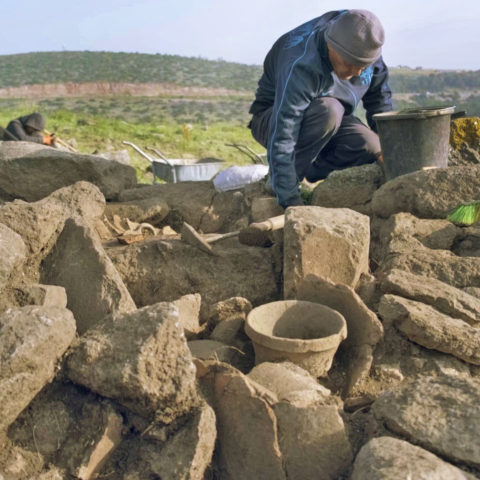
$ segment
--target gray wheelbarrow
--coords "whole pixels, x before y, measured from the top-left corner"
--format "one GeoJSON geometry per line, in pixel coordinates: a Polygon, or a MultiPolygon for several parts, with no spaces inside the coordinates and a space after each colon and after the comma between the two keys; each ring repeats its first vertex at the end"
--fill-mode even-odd
{"type": "Polygon", "coordinates": [[[171,183],[190,181],[207,181],[212,179],[215,175],[224,165],[223,161],[217,159],[213,162],[209,159],[169,159],[158,150],[151,148],[151,150],[157,155],[156,159],[131,142],[123,141],[123,144],[129,145],[150,162],[152,166],[153,178],[154,185],[157,178],[165,181],[171,183]]]}

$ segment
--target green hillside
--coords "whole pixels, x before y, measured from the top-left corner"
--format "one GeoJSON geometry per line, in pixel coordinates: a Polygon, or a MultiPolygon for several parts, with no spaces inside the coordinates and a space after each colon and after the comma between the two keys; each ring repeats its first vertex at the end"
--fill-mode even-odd
{"type": "MultiPolygon", "coordinates": [[[[141,83],[171,83],[183,86],[196,86],[253,92],[262,71],[262,66],[210,60],[194,57],[184,57],[176,55],[100,52],[87,52],[43,52],[0,56],[0,87],[72,82],[80,83],[105,81],[110,82],[141,83]]],[[[440,92],[449,89],[480,89],[480,71],[451,71],[412,69],[404,67],[391,68],[391,85],[394,91],[400,93],[440,92]]]]}
{"type": "Polygon", "coordinates": [[[104,81],[111,82],[142,83],[171,83],[185,86],[216,87],[244,91],[253,91],[261,73],[261,67],[221,61],[213,61],[200,58],[172,55],[100,52],[40,52],[34,53],[0,56],[0,87],[72,82],[81,83],[104,81]]]}

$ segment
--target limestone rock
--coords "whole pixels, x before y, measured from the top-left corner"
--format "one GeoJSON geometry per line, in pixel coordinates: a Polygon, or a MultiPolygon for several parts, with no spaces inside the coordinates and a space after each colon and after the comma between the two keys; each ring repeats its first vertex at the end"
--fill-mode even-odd
{"type": "Polygon", "coordinates": [[[417,250],[425,251],[426,249],[441,250],[450,250],[453,246],[457,237],[462,233],[462,229],[458,227],[446,220],[436,220],[420,219],[408,213],[399,213],[391,216],[388,220],[375,219],[372,223],[372,255],[377,264],[381,264],[386,257],[395,255],[399,253],[410,253],[417,250]]]}
{"type": "Polygon", "coordinates": [[[379,437],[371,440],[362,447],[355,460],[354,467],[351,480],[395,480],[411,478],[429,480],[473,480],[475,477],[442,460],[428,451],[401,440],[390,437],[379,437]]]}
{"type": "Polygon", "coordinates": [[[214,304],[210,307],[208,319],[208,324],[213,330],[220,322],[234,318],[240,318],[245,321],[248,314],[252,308],[252,304],[248,299],[241,297],[233,297],[226,300],[220,301],[214,304]]]}
{"type": "Polygon", "coordinates": [[[0,432],[6,429],[35,396],[53,377],[57,361],[64,353],[74,338],[75,332],[75,320],[69,310],[53,307],[44,307],[28,306],[21,308],[8,310],[0,316],[0,403],[2,407],[2,414],[0,418],[0,432]]]}
{"type": "Polygon", "coordinates": [[[210,337],[211,340],[218,341],[228,345],[236,346],[238,343],[242,343],[243,339],[248,340],[248,338],[244,333],[244,320],[238,317],[236,318],[228,319],[224,321],[217,325],[211,334],[210,337]],[[240,338],[238,337],[242,337],[242,341],[240,338]]]}
{"type": "Polygon", "coordinates": [[[383,292],[397,295],[428,304],[432,306],[437,310],[455,318],[461,319],[473,326],[478,326],[480,319],[480,300],[468,294],[461,290],[439,281],[435,279],[413,274],[399,270],[391,270],[383,279],[381,285],[383,292]]]}
{"type": "Polygon", "coordinates": [[[374,193],[384,181],[384,177],[381,167],[377,164],[369,164],[365,165],[334,171],[323,181],[314,188],[311,204],[317,206],[336,208],[349,208],[363,214],[370,215],[371,211],[370,203],[374,193]]]}
{"type": "Polygon", "coordinates": [[[109,258],[104,251],[100,240],[95,230],[78,219],[67,219],[64,228],[56,243],[54,248],[42,265],[42,280],[46,283],[63,286],[67,292],[68,302],[68,307],[74,314],[77,324],[78,333],[82,334],[108,314],[115,312],[125,312],[134,311],[136,307],[120,276],[109,258]]]}
{"type": "Polygon", "coordinates": [[[346,433],[345,428],[334,399],[330,397],[330,391],[320,385],[303,369],[289,362],[277,363],[265,362],[255,367],[247,376],[250,380],[257,382],[275,394],[277,401],[273,406],[278,425],[278,439],[288,479],[336,479],[350,465],[352,458],[351,448],[346,433]]]}
{"type": "Polygon", "coordinates": [[[335,479],[345,472],[352,460],[351,449],[343,422],[338,412],[336,401],[329,396],[329,391],[318,385],[312,377],[300,368],[288,363],[259,365],[247,376],[224,364],[204,363],[201,381],[212,399],[217,418],[219,440],[218,444],[221,462],[219,466],[224,469],[226,477],[234,479],[255,478],[308,480],[312,478],[335,479]],[[268,389],[256,382],[254,377],[275,391],[268,389]]]}
{"type": "Polygon", "coordinates": [[[412,341],[430,349],[434,349],[452,355],[474,365],[480,365],[480,329],[472,327],[464,321],[450,317],[437,311],[432,307],[416,301],[409,300],[393,295],[384,295],[382,299],[379,308],[380,315],[395,323],[397,329],[412,341]]]}
{"type": "Polygon", "coordinates": [[[0,290],[7,285],[13,272],[21,266],[26,256],[26,248],[21,236],[16,233],[5,225],[0,223],[0,290]]]}
{"type": "Polygon", "coordinates": [[[187,340],[195,339],[201,330],[200,322],[201,294],[190,294],[189,295],[185,295],[172,302],[178,309],[180,323],[184,330],[187,340]]]}
{"type": "Polygon", "coordinates": [[[347,470],[353,460],[350,444],[346,433],[344,424],[336,406],[319,404],[299,405],[286,402],[280,402],[274,405],[274,410],[278,423],[278,440],[283,456],[287,478],[300,480],[317,479],[334,480],[347,470]]]}
{"type": "Polygon", "coordinates": [[[453,376],[425,377],[423,376],[397,390],[384,392],[373,405],[374,416],[385,423],[388,429],[404,437],[413,443],[454,462],[458,462],[468,464],[478,468],[480,464],[480,442],[477,433],[480,427],[480,419],[478,413],[478,400],[480,393],[480,381],[453,376]]]}
{"type": "Polygon", "coordinates": [[[472,257],[461,258],[449,251],[443,250],[436,250],[418,249],[410,252],[391,256],[384,261],[382,265],[381,270],[385,272],[395,269],[401,270],[418,275],[436,279],[442,282],[457,288],[474,287],[480,286],[480,258],[472,257]]]}
{"type": "Polygon", "coordinates": [[[122,246],[105,249],[120,274],[137,306],[149,305],[161,301],[173,301],[186,294],[199,293],[202,298],[201,318],[206,317],[209,305],[236,296],[247,298],[253,304],[259,304],[278,299],[277,278],[272,266],[273,256],[271,249],[241,245],[235,238],[215,243],[214,248],[218,255],[214,257],[180,240],[152,240],[148,242],[121,247],[122,246]],[[144,288],[150,284],[155,288],[144,288]]]}
{"type": "Polygon", "coordinates": [[[85,386],[95,392],[115,400],[139,414],[150,418],[154,416],[167,423],[179,415],[186,414],[196,403],[195,370],[178,318],[178,310],[170,303],[160,303],[139,310],[133,313],[116,313],[107,317],[93,329],[89,330],[80,340],[79,344],[67,360],[67,374],[73,382],[85,386]]]}
{"type": "Polygon", "coordinates": [[[62,187],[68,186],[82,180],[87,180],[97,186],[107,199],[115,199],[122,190],[130,188],[136,185],[136,176],[134,168],[117,162],[104,159],[97,156],[72,153],[26,142],[3,142],[0,146],[0,161],[2,173],[0,181],[0,188],[14,197],[23,199],[29,202],[36,202],[62,187]]]}
{"type": "Polygon", "coordinates": [[[35,305],[49,307],[54,307],[67,308],[67,297],[65,289],[59,286],[38,284],[31,284],[17,287],[16,290],[16,299],[19,306],[35,305]]]}
{"type": "Polygon", "coordinates": [[[90,183],[84,182],[79,182],[69,187],[66,187],[56,191],[47,197],[35,203],[28,203],[18,200],[6,204],[0,208],[0,222],[6,225],[21,236],[26,246],[27,259],[24,271],[27,278],[34,282],[38,281],[38,271],[40,262],[44,259],[56,241],[62,229],[67,218],[77,216],[82,218],[87,223],[92,222],[103,214],[105,199],[97,187],[90,183]]]}
{"type": "Polygon", "coordinates": [[[421,218],[436,218],[445,219],[450,211],[461,203],[477,200],[480,186],[480,166],[464,166],[423,170],[400,176],[384,184],[373,194],[372,207],[374,214],[386,219],[397,212],[407,212],[421,218]]]}
{"type": "Polygon", "coordinates": [[[339,283],[355,287],[361,274],[368,271],[368,256],[370,239],[369,218],[352,210],[336,208],[332,209],[320,207],[294,207],[286,210],[284,234],[284,298],[295,298],[298,286],[302,279],[311,274],[327,279],[335,283],[339,283]]]}
{"type": "Polygon", "coordinates": [[[278,400],[294,401],[300,399],[311,403],[316,401],[328,404],[331,393],[332,392],[319,384],[307,371],[296,365],[290,362],[273,363],[269,362],[263,362],[251,370],[251,372],[246,376],[275,394],[278,400]]]}
{"type": "Polygon", "coordinates": [[[217,372],[214,379],[215,391],[215,412],[217,416],[217,425],[219,446],[222,461],[229,478],[233,480],[243,480],[249,478],[263,478],[271,480],[286,480],[287,476],[283,468],[283,458],[277,438],[278,431],[277,420],[271,405],[272,398],[258,386],[239,373],[231,372],[217,372]]]}

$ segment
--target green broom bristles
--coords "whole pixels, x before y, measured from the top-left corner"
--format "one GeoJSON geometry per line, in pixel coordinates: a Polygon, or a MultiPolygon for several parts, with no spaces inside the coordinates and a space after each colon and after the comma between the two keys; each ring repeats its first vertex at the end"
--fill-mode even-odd
{"type": "Polygon", "coordinates": [[[463,226],[469,226],[480,220],[480,201],[476,201],[462,204],[457,207],[448,215],[447,219],[456,225],[463,226]]]}

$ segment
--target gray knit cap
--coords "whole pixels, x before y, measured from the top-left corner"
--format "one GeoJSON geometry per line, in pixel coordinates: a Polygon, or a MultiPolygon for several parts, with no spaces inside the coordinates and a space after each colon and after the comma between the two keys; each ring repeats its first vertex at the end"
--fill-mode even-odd
{"type": "Polygon", "coordinates": [[[342,14],[329,25],[325,32],[325,40],[349,63],[356,66],[366,66],[376,61],[381,55],[381,48],[384,42],[384,30],[378,18],[372,13],[366,10],[358,10],[352,9],[342,14]]]}

